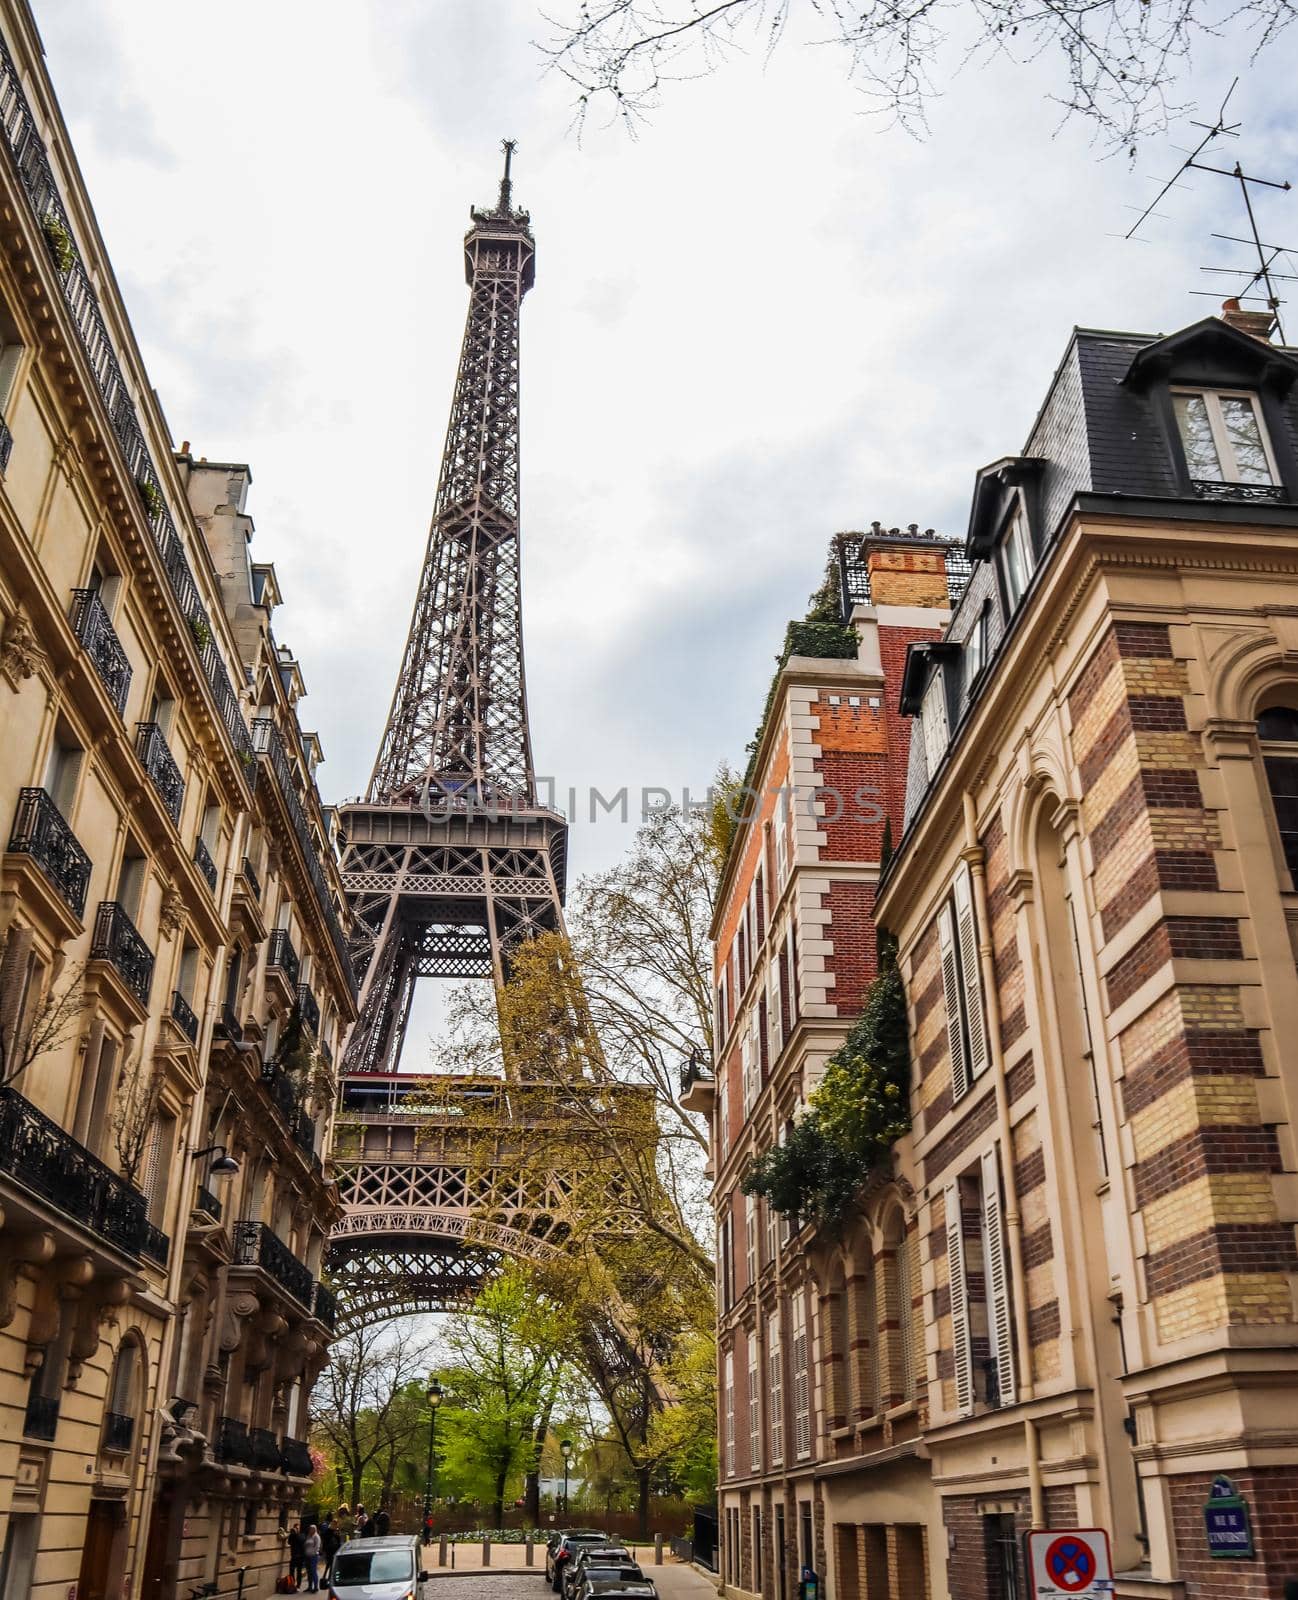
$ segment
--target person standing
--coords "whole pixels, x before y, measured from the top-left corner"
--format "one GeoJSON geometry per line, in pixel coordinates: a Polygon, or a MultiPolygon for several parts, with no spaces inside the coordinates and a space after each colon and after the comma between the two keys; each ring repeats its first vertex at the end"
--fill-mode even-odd
{"type": "Polygon", "coordinates": [[[309,1524],[303,1544],[303,1551],[307,1570],[308,1592],[319,1593],[319,1568],[322,1545],[321,1537],[316,1524],[309,1524]]]}
{"type": "Polygon", "coordinates": [[[294,1521],[289,1528],[287,1537],[288,1557],[288,1570],[296,1586],[300,1588],[305,1565],[304,1554],[304,1535],[300,1521],[294,1521]]]}
{"type": "Polygon", "coordinates": [[[385,1505],[381,1505],[373,1520],[373,1531],[376,1536],[385,1537],[389,1534],[390,1517],[385,1505]]]}
{"type": "Polygon", "coordinates": [[[320,1527],[322,1546],[322,1568],[323,1576],[327,1580],[332,1570],[334,1558],[342,1542],[340,1533],[334,1525],[333,1512],[326,1512],[320,1527]]]}
{"type": "Polygon", "coordinates": [[[363,1505],[358,1502],[355,1514],[355,1533],[357,1538],[366,1536],[369,1531],[369,1517],[363,1505]]]}

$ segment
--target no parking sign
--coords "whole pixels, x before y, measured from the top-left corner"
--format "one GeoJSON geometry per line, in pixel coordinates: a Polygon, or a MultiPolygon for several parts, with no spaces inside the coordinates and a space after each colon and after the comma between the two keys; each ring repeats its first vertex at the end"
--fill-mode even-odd
{"type": "Polygon", "coordinates": [[[1024,1537],[1033,1600],[1106,1600],[1114,1588],[1108,1534],[1104,1529],[1055,1530],[1032,1531],[1024,1537]]]}

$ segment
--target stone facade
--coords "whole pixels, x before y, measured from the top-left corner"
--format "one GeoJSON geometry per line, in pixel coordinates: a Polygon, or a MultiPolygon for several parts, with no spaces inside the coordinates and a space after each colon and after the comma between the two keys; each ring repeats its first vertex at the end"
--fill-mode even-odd
{"type": "Polygon", "coordinates": [[[317,1277],[336,1201],[327,1168],[332,1072],[354,1005],[330,830],[311,777],[319,747],[296,726],[300,673],[270,634],[274,573],[248,560],[247,471],[175,457],[116,290],[25,4],[0,3],[0,780],[5,849],[0,865],[0,1585],[4,1600],[174,1595],[178,1581],[222,1581],[246,1566],[245,1594],[268,1594],[283,1561],[278,1526],[309,1480],[304,1405],[331,1338],[332,1301],[317,1277]],[[229,1188],[218,1178],[223,1155],[240,1169],[229,1188]]]}
{"type": "Polygon", "coordinates": [[[941,1525],[916,1509],[929,1473],[918,1449],[928,1390],[917,1340],[920,1244],[911,1178],[905,1170],[867,1198],[842,1241],[811,1240],[741,1193],[738,1180],[746,1163],[798,1115],[859,1009],[878,963],[872,912],[887,821],[900,832],[908,725],[895,709],[908,645],[938,639],[949,614],[946,547],[929,537],[878,530],[849,538],[868,579],[869,601],[850,612],[859,640],[856,660],[790,657],[777,682],[750,783],[754,816],[732,849],[716,917],[716,1053],[714,1077],[695,1080],[686,1103],[711,1110],[720,1268],[719,1324],[721,1572],[729,1591],[793,1600],[803,1564],[812,1566],[855,1600],[926,1597],[930,1552],[941,1525]]]}

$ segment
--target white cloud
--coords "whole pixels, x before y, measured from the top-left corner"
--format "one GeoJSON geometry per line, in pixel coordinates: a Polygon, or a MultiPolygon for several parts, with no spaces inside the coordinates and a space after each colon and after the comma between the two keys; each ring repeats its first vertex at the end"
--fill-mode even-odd
{"type": "MultiPolygon", "coordinates": [[[[783,627],[816,582],[830,533],[876,519],[962,529],[973,470],[1021,443],[1073,323],[1167,330],[1206,312],[1199,263],[1223,259],[1209,232],[1239,232],[1239,201],[1225,181],[1200,175],[1168,198],[1143,244],[1116,238],[1179,157],[1169,145],[1142,152],[1135,171],[1098,155],[1047,99],[1053,64],[966,70],[945,86],[923,144],[866,118],[834,52],[785,45],[770,58],[739,57],[714,79],[678,86],[638,142],[595,129],[575,143],[563,84],[544,73],[530,43],[543,29],[529,0],[214,5],[178,8],[158,0],[35,0],[51,69],[147,362],[173,428],[201,454],[250,460],[259,557],[275,561],[289,598],[277,631],[301,655],[311,693],[303,717],[323,734],[328,798],[362,789],[386,712],[424,544],[465,306],[460,243],[469,205],[493,199],[501,135],[519,138],[516,197],[534,213],[539,275],[524,316],[524,557],[529,679],[538,767],[577,785],[703,787],[721,754],[737,759],[756,722],[783,627]]],[[[1211,42],[1187,91],[1213,107],[1237,70],[1242,155],[1271,176],[1293,171],[1298,144],[1278,52],[1250,72],[1245,48],[1211,42]]],[[[609,824],[576,830],[576,869],[605,864],[622,840],[609,824]]],[[[1264,227],[1294,237],[1291,202],[1265,197],[1264,227]]]]}

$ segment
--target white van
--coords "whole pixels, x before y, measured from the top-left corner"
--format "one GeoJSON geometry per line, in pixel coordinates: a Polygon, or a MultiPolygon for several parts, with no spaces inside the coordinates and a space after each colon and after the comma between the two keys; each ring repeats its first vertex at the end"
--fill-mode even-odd
{"type": "Polygon", "coordinates": [[[328,1586],[330,1600],[417,1600],[419,1582],[428,1575],[420,1570],[420,1543],[414,1536],[359,1537],[343,1544],[335,1555],[328,1586]]]}

